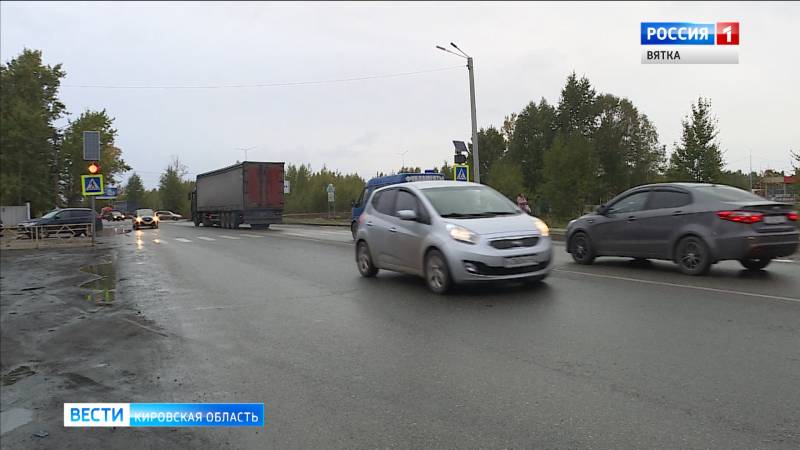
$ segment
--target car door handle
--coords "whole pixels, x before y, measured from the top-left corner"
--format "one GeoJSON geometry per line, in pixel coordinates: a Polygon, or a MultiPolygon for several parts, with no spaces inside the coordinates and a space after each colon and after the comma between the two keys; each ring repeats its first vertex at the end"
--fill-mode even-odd
{"type": "Polygon", "coordinates": [[[371,227],[373,226],[373,222],[370,221],[366,222],[366,224],[367,226],[371,227]]]}
{"type": "Polygon", "coordinates": [[[625,219],[629,222],[632,222],[637,220],[635,216],[629,216],[625,219]]]}
{"type": "Polygon", "coordinates": [[[395,231],[396,233],[397,229],[396,227],[391,227],[390,226],[389,231],[394,233],[395,231]]]}

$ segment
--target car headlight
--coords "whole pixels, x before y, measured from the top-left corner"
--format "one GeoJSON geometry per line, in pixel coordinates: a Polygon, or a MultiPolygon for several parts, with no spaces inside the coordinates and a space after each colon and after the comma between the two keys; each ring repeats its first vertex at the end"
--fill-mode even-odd
{"type": "Polygon", "coordinates": [[[155,221],[159,221],[159,217],[158,216],[154,216],[153,219],[155,221]]]}
{"type": "Polygon", "coordinates": [[[544,221],[541,220],[535,217],[532,217],[534,224],[542,236],[545,237],[549,236],[549,228],[544,221]]]}
{"type": "Polygon", "coordinates": [[[142,220],[142,218],[140,217],[136,217],[136,219],[134,219],[138,222],[141,222],[142,220]]]}
{"type": "Polygon", "coordinates": [[[478,241],[478,235],[475,233],[463,227],[453,224],[447,224],[446,227],[451,237],[456,240],[462,242],[472,244],[476,244],[478,241]]]}

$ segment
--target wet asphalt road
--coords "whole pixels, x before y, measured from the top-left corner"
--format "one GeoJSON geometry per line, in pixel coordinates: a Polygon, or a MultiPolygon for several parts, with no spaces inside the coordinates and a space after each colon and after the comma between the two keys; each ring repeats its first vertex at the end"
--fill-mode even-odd
{"type": "Polygon", "coordinates": [[[468,287],[443,298],[432,294],[414,277],[383,272],[375,279],[361,279],[355,267],[352,244],[346,230],[295,226],[263,231],[194,228],[189,223],[165,223],[159,228],[115,237],[120,249],[120,277],[139,281],[122,295],[141,304],[142,312],[163,328],[172,349],[162,358],[173,398],[151,401],[265,402],[268,424],[263,430],[205,429],[197,432],[234,448],[475,447],[490,448],[799,448],[800,439],[800,263],[773,263],[767,271],[750,274],[731,261],[714,266],[709,277],[684,277],[669,263],[634,264],[623,259],[602,259],[592,266],[576,266],[558,245],[556,271],[539,287],[511,284],[468,287]]]}

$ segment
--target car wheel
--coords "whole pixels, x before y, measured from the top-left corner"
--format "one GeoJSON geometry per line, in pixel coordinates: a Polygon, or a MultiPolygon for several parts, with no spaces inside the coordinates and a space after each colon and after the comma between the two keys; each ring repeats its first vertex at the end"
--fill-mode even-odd
{"type": "Polygon", "coordinates": [[[706,245],[703,240],[695,236],[689,236],[682,239],[677,245],[676,258],[676,262],[683,273],[690,275],[702,275],[708,272],[711,265],[710,253],[706,245]]]}
{"type": "Polygon", "coordinates": [[[759,270],[765,268],[771,262],[772,258],[746,258],[740,260],[741,265],[745,267],[746,269],[751,270],[759,270]]]}
{"type": "Polygon", "coordinates": [[[356,256],[358,269],[361,275],[368,278],[373,277],[377,274],[379,269],[375,266],[372,260],[368,245],[363,241],[358,243],[357,248],[356,256]]]}
{"type": "Polygon", "coordinates": [[[585,265],[592,264],[595,258],[595,253],[588,236],[583,232],[578,232],[570,239],[570,252],[574,261],[579,264],[583,264],[585,265]]]}
{"type": "Polygon", "coordinates": [[[436,294],[445,294],[452,286],[452,280],[447,263],[443,255],[440,251],[434,249],[428,252],[425,261],[425,279],[429,289],[436,294]]]}
{"type": "Polygon", "coordinates": [[[351,233],[354,240],[356,239],[357,235],[358,228],[358,224],[357,221],[353,221],[351,224],[351,233]]]}

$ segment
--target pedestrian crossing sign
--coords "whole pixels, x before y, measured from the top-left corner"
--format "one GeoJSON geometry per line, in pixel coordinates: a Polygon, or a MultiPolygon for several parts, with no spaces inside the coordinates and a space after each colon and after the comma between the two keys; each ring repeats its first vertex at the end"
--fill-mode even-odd
{"type": "Polygon", "coordinates": [[[460,181],[469,182],[469,165],[454,165],[454,181],[460,181]]]}
{"type": "Polygon", "coordinates": [[[81,178],[82,193],[84,196],[101,195],[104,193],[103,178],[103,174],[95,174],[93,175],[82,175],[81,178]]]}

